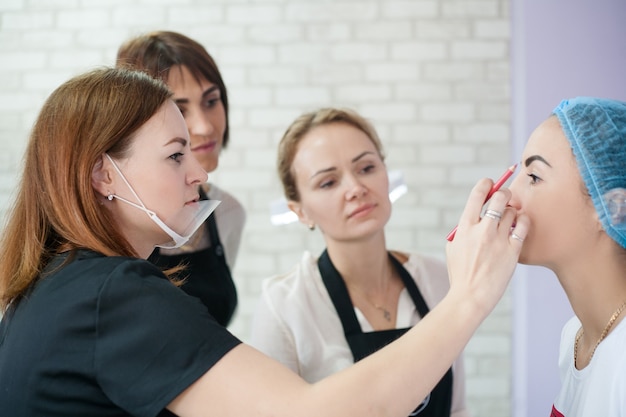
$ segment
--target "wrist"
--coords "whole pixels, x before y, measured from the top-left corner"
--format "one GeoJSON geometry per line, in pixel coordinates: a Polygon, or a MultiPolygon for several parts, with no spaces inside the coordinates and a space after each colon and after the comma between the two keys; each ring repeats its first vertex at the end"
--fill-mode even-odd
{"type": "Polygon", "coordinates": [[[485,301],[483,297],[480,297],[467,291],[462,291],[457,289],[451,288],[447,295],[442,301],[450,304],[451,307],[458,316],[460,321],[464,322],[465,325],[475,325],[476,328],[493,310],[496,303],[489,303],[485,301]]]}

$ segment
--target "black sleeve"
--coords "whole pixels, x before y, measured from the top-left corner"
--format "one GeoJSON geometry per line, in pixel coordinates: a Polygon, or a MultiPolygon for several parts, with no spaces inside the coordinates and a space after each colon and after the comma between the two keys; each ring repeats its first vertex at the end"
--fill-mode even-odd
{"type": "Polygon", "coordinates": [[[205,306],[176,287],[165,278],[157,268],[144,260],[130,260],[120,264],[112,270],[98,297],[97,343],[95,353],[95,367],[100,385],[109,398],[122,408],[135,415],[144,416],[155,416],[177,396],[208,370],[240,341],[221,326],[209,315],[205,306]]]}

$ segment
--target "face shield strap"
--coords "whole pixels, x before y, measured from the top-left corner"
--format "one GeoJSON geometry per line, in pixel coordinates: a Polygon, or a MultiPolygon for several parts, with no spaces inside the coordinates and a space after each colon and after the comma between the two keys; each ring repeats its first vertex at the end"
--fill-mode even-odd
{"type": "Polygon", "coordinates": [[[129,200],[119,197],[116,194],[112,194],[114,197],[119,199],[138,208],[143,210],[149,214],[151,213],[154,214],[154,213],[148,210],[143,203],[125,177],[117,165],[113,160],[106,152],[105,155],[110,161],[115,169],[129,189],[133,195],[141,205],[138,205],[129,201],[129,200]]]}
{"type": "MultiPolygon", "coordinates": [[[[149,210],[143,206],[134,203],[124,198],[114,194],[111,194],[110,196],[137,208],[143,211],[164,231],[171,237],[175,244],[181,246],[187,242],[188,238],[181,236],[174,231],[165,224],[153,211],[149,210]]],[[[172,248],[172,245],[155,245],[157,246],[167,248],[172,248]]]]}

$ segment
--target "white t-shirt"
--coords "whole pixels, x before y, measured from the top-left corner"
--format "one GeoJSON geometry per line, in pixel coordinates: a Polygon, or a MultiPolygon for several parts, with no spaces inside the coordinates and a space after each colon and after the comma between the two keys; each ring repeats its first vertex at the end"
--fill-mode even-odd
{"type": "MultiPolygon", "coordinates": [[[[316,257],[306,251],[298,265],[286,274],[263,280],[262,293],[254,318],[250,343],[259,350],[276,359],[310,382],[315,382],[352,365],[354,361],[352,353],[346,340],[341,322],[319,272],[316,257]]],[[[407,254],[408,259],[404,266],[415,281],[430,310],[445,296],[450,286],[445,262],[415,254],[407,254]]],[[[469,417],[465,402],[465,376],[461,355],[453,366],[453,394],[451,412],[453,417],[469,417]]],[[[400,294],[398,305],[396,327],[401,328],[411,327],[420,321],[420,317],[406,288],[400,294]]],[[[355,308],[356,315],[363,332],[372,332],[373,328],[359,309],[355,308]]]]}
{"type": "Polygon", "coordinates": [[[561,389],[555,401],[551,417],[626,417],[626,320],[621,321],[598,346],[589,364],[583,370],[577,370],[574,365],[574,346],[576,334],[581,325],[577,317],[573,317],[567,322],[562,331],[560,348],[559,363],[561,382],[561,389]]]}

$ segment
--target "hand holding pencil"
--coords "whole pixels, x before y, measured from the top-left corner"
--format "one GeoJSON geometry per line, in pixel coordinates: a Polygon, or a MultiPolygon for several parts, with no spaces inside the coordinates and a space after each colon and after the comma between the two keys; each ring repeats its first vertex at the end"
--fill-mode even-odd
{"type": "Polygon", "coordinates": [[[471,301],[477,305],[485,307],[488,313],[493,307],[494,294],[501,298],[519,261],[530,226],[530,220],[521,208],[519,202],[514,199],[513,191],[508,190],[502,191],[502,187],[517,166],[513,166],[499,179],[495,181],[483,178],[476,182],[469,195],[458,223],[459,234],[451,241],[446,243],[446,260],[450,285],[449,294],[462,294],[462,298],[466,297],[465,289],[470,288],[478,296],[471,301]]]}
{"type": "MultiPolygon", "coordinates": [[[[502,176],[496,181],[487,195],[484,203],[487,203],[494,193],[500,189],[504,184],[512,175],[516,169],[518,164],[514,164],[508,168],[502,176]]],[[[447,241],[452,241],[456,233],[457,227],[457,225],[447,236],[447,241]]]]}

